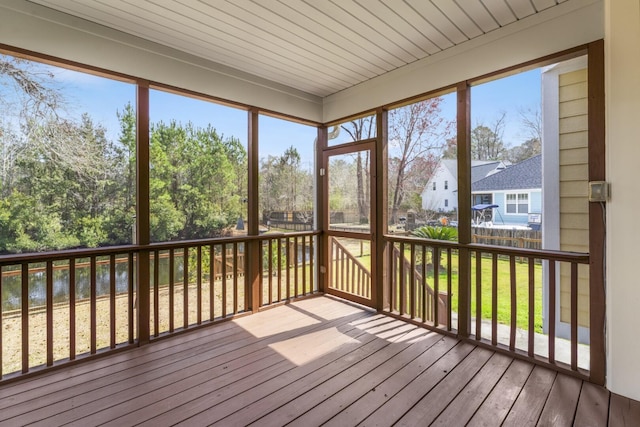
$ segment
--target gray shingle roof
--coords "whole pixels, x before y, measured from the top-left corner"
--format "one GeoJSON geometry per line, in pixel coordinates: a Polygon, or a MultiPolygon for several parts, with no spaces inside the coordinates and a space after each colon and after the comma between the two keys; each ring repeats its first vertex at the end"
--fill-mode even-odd
{"type": "Polygon", "coordinates": [[[488,176],[472,183],[472,192],[512,190],[523,189],[541,189],[542,185],[542,170],[541,155],[537,155],[509,167],[504,170],[488,176]]]}
{"type": "MultiPolygon", "coordinates": [[[[480,179],[484,178],[489,173],[501,165],[501,161],[488,161],[472,160],[471,174],[471,178],[472,182],[478,181],[480,179]]],[[[448,169],[457,181],[457,159],[442,159],[441,161],[442,165],[448,169]]]]}

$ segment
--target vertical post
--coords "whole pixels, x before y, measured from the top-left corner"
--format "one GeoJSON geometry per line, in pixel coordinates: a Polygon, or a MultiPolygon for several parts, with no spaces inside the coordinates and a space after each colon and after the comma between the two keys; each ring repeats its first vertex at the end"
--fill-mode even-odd
{"type": "MultiPolygon", "coordinates": [[[[259,236],[259,141],[259,131],[258,133],[259,112],[257,108],[251,108],[248,113],[248,223],[248,236],[259,236]]],[[[247,271],[246,282],[247,288],[245,292],[249,297],[247,309],[255,313],[259,310],[260,302],[260,248],[261,242],[258,240],[252,240],[247,242],[246,271],[247,271]]]]}
{"type": "MultiPolygon", "coordinates": [[[[326,175],[320,176],[320,168],[327,168],[323,163],[323,153],[328,144],[328,134],[326,126],[319,126],[317,130],[317,135],[315,151],[314,174],[316,187],[315,204],[315,221],[314,228],[324,231],[328,228],[328,221],[326,221],[328,209],[328,200],[326,180],[326,175]]],[[[328,237],[323,233],[314,239],[317,246],[316,252],[318,259],[317,280],[319,292],[324,292],[328,284],[328,237]]]]}
{"type": "MultiPolygon", "coordinates": [[[[459,243],[463,245],[469,244],[471,240],[471,166],[470,109],[470,90],[468,82],[460,82],[457,87],[457,162],[458,184],[458,209],[459,213],[458,234],[459,243]]],[[[471,262],[470,251],[466,248],[461,248],[459,252],[459,306],[458,331],[460,336],[464,338],[469,337],[471,326],[471,262]]]]}
{"type": "MultiPolygon", "coordinates": [[[[605,264],[605,209],[601,207],[599,203],[589,203],[589,241],[590,263],[589,271],[590,291],[590,378],[592,382],[603,385],[605,381],[606,362],[605,345],[605,264]]],[[[599,40],[588,45],[588,145],[589,181],[602,181],[606,180],[605,167],[605,111],[604,40],[599,40]]]]}
{"type": "MultiPolygon", "coordinates": [[[[387,281],[387,274],[393,274],[386,265],[388,259],[385,255],[387,249],[384,237],[387,230],[388,218],[387,164],[388,156],[388,111],[380,107],[376,113],[377,136],[376,140],[375,159],[375,183],[375,226],[372,238],[372,250],[375,255],[376,262],[372,264],[372,274],[374,290],[372,297],[372,303],[379,312],[389,307],[389,289],[384,285],[387,281]]],[[[374,203],[373,196],[371,202],[374,203]]]]}
{"type": "MultiPolygon", "coordinates": [[[[146,245],[150,244],[149,207],[150,202],[149,183],[149,97],[149,82],[141,80],[137,86],[137,121],[136,130],[137,134],[136,155],[136,217],[137,221],[136,228],[136,245],[146,245]]],[[[137,289],[138,311],[138,334],[139,344],[143,345],[149,342],[150,330],[150,263],[148,250],[140,250],[137,256],[137,289]]]]}

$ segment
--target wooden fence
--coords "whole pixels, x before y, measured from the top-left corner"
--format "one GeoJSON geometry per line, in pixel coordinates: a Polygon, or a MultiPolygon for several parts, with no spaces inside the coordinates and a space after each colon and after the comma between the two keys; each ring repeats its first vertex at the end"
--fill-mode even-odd
{"type": "Polygon", "coordinates": [[[472,227],[472,242],[475,243],[487,244],[525,249],[542,249],[542,231],[523,229],[508,229],[480,227],[472,227]]]}

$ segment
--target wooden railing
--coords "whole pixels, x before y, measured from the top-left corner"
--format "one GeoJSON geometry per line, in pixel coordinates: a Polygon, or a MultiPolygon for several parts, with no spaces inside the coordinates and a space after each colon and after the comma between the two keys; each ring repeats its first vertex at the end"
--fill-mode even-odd
{"type": "MultiPolygon", "coordinates": [[[[585,254],[535,250],[526,250],[475,245],[468,245],[472,258],[474,279],[472,289],[472,300],[475,308],[472,312],[474,339],[531,359],[542,358],[545,363],[587,378],[590,366],[604,361],[593,359],[589,354],[581,355],[586,362],[579,366],[579,322],[579,311],[589,312],[589,307],[579,307],[579,265],[589,265],[589,256],[585,254]],[[569,336],[562,339],[557,339],[556,324],[561,311],[559,296],[560,266],[565,264],[569,267],[568,288],[562,291],[568,298],[568,302],[561,310],[566,313],[564,323],[568,324],[569,336]],[[498,305],[501,299],[508,301],[509,318],[506,324],[501,325],[498,316],[498,305]],[[546,334],[541,327],[542,318],[537,316],[536,311],[544,308],[545,303],[548,316],[546,334]],[[508,296],[499,292],[500,275],[508,279],[508,296]],[[545,274],[547,281],[546,301],[541,297],[544,279],[545,274]],[[484,304],[490,304],[490,315],[488,319],[482,313],[484,304]],[[483,290],[483,284],[490,284],[491,290],[488,295],[483,290]],[[490,273],[483,267],[486,263],[490,266],[490,273]],[[523,265],[518,265],[521,259],[526,260],[523,265]],[[504,329],[505,333],[501,333],[500,329],[504,329]],[[562,352],[558,351],[561,344],[562,352]]],[[[587,327],[601,328],[605,325],[587,325],[587,327]]],[[[585,346],[581,346],[585,352],[590,352],[585,346]]]]}
{"type": "MultiPolygon", "coordinates": [[[[3,307],[0,320],[0,380],[5,381],[35,371],[138,344],[146,333],[147,340],[154,340],[178,331],[222,320],[318,292],[319,284],[315,273],[318,232],[311,232],[150,244],[146,246],[132,246],[0,256],[0,287],[3,307]],[[139,265],[148,265],[148,283],[139,283],[139,265]]],[[[428,240],[409,237],[385,236],[387,255],[382,294],[387,296],[383,311],[392,316],[489,347],[588,378],[590,368],[603,369],[604,360],[593,356],[600,353],[579,343],[584,327],[599,332],[605,325],[584,324],[590,308],[579,297],[580,282],[586,280],[580,273],[589,262],[589,255],[428,240]],[[567,339],[561,339],[556,320],[562,320],[562,327],[568,330],[567,339]],[[543,307],[547,315],[543,329],[540,311],[543,307]],[[540,297],[544,281],[545,298],[540,297]],[[588,353],[586,366],[581,360],[588,353]]],[[[330,238],[328,286],[345,294],[371,299],[372,278],[362,258],[354,257],[336,238],[330,238]]]]}
{"type": "Polygon", "coordinates": [[[406,315],[413,319],[419,318],[424,323],[428,323],[436,327],[442,325],[451,331],[451,312],[448,308],[449,297],[452,293],[451,248],[441,248],[413,242],[407,243],[401,242],[397,244],[389,243],[389,262],[391,274],[388,275],[389,285],[390,309],[402,316],[406,315]],[[444,286],[441,286],[440,273],[445,273],[444,286]],[[442,266],[442,254],[447,261],[446,266],[442,266]],[[431,279],[427,278],[431,274],[431,279]]]}
{"type": "Polygon", "coordinates": [[[128,246],[0,256],[0,305],[0,348],[0,382],[73,361],[139,344],[140,338],[145,335],[151,340],[158,339],[177,331],[212,323],[238,315],[255,311],[268,305],[316,293],[318,288],[315,275],[314,242],[318,232],[157,243],[145,246],[128,246]],[[248,251],[253,244],[262,255],[262,264],[258,261],[254,270],[263,280],[250,280],[248,251]],[[138,283],[140,259],[149,260],[148,284],[138,283]],[[252,307],[251,294],[260,296],[252,307]]]}
{"type": "Polygon", "coordinates": [[[369,269],[363,265],[351,251],[342,244],[334,237],[329,237],[330,263],[330,267],[328,283],[330,288],[359,297],[366,300],[371,299],[371,275],[369,269]]]}
{"type": "Polygon", "coordinates": [[[315,236],[311,233],[298,233],[281,234],[268,234],[261,237],[261,256],[260,275],[261,279],[260,306],[265,306],[295,298],[310,295],[318,292],[317,281],[315,277],[315,236]]]}
{"type": "Polygon", "coordinates": [[[385,281],[386,304],[384,310],[389,314],[440,332],[450,333],[498,351],[504,352],[588,379],[590,369],[596,365],[601,370],[605,362],[598,357],[598,348],[594,352],[580,335],[580,329],[596,328],[601,331],[604,325],[579,325],[579,316],[588,318],[589,304],[579,300],[579,270],[586,269],[589,263],[588,254],[458,243],[387,235],[385,239],[387,243],[388,271],[385,281]],[[560,337],[556,327],[562,315],[562,322],[568,329],[567,337],[560,337]],[[459,279],[465,268],[464,250],[467,258],[468,284],[459,279]],[[567,277],[560,278],[560,265],[566,265],[567,277]],[[434,295],[439,295],[442,301],[435,305],[434,295]],[[548,317],[543,319],[543,311],[548,317]],[[563,302],[561,311],[560,298],[563,302]]]}
{"type": "Polygon", "coordinates": [[[112,350],[116,348],[133,344],[135,340],[136,292],[134,269],[136,251],[131,247],[114,247],[89,250],[78,250],[36,254],[0,256],[0,288],[2,292],[2,314],[0,318],[0,373],[4,379],[7,374],[14,372],[24,374],[30,372],[35,366],[50,367],[61,360],[72,361],[81,355],[93,355],[103,349],[112,350]]]}

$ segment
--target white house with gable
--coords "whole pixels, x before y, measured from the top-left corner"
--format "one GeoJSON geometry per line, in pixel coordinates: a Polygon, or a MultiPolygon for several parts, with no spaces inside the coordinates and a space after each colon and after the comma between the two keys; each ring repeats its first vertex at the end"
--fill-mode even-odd
{"type": "MultiPolygon", "coordinates": [[[[446,213],[454,211],[458,209],[457,191],[458,187],[457,178],[457,163],[456,159],[442,159],[434,173],[427,183],[421,195],[422,199],[422,209],[427,210],[446,213]]],[[[471,177],[472,183],[507,168],[502,161],[490,161],[472,160],[471,177]]]]}

